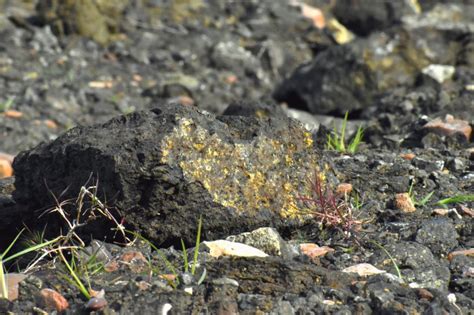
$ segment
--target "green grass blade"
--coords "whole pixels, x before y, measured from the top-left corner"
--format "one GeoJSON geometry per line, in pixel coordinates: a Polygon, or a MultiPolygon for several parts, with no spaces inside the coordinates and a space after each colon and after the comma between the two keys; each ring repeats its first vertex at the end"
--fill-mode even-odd
{"type": "Polygon", "coordinates": [[[203,272],[200,277],[197,283],[198,285],[202,284],[202,283],[205,279],[207,274],[207,270],[205,269],[204,268],[203,272]]]}
{"type": "Polygon", "coordinates": [[[440,200],[435,204],[439,205],[444,205],[454,203],[470,202],[474,201],[474,194],[468,194],[464,195],[459,195],[452,197],[447,198],[440,200]]]}
{"type": "Polygon", "coordinates": [[[6,274],[5,276],[3,261],[2,263],[2,259],[0,256],[0,283],[1,289],[0,294],[0,298],[4,298],[8,299],[8,292],[6,274]]]}
{"type": "Polygon", "coordinates": [[[202,214],[199,219],[198,228],[196,239],[196,242],[194,252],[193,263],[191,271],[191,272],[194,276],[197,263],[198,259],[200,242],[201,238],[202,222],[202,214]]]}
{"type": "Polygon", "coordinates": [[[392,256],[383,246],[378,243],[374,241],[368,241],[378,247],[380,249],[388,256],[392,263],[395,269],[400,280],[404,281],[400,270],[398,266],[395,261],[395,260],[392,256]]]}
{"type": "Polygon", "coordinates": [[[346,151],[345,144],[345,133],[347,124],[348,116],[348,111],[346,111],[342,124],[340,139],[340,145],[339,143],[340,148],[340,152],[344,152],[346,151]]]}
{"type": "Polygon", "coordinates": [[[433,191],[429,193],[423,198],[423,199],[418,202],[416,202],[417,205],[424,206],[431,198],[434,193],[434,191],[433,191]]]}
{"type": "MultiPolygon", "coordinates": [[[[58,241],[60,239],[58,238],[51,240],[43,243],[32,246],[12,255],[7,258],[3,259],[3,262],[7,262],[11,260],[15,259],[21,256],[31,252],[36,251],[42,248],[52,244],[58,241]]],[[[10,248],[11,246],[7,249],[6,253],[10,248]]],[[[11,245],[12,245],[14,243],[13,241],[11,245]]],[[[17,237],[15,240],[16,241],[17,237]]],[[[3,253],[2,256],[3,258],[3,253]]]]}
{"type": "Polygon", "coordinates": [[[352,154],[356,153],[361,142],[363,137],[363,129],[362,127],[358,127],[356,134],[354,138],[349,145],[348,150],[348,152],[352,154]]]}
{"type": "MultiPolygon", "coordinates": [[[[16,236],[12,242],[11,242],[7,248],[0,256],[0,258],[2,258],[3,259],[11,249],[14,245],[18,239],[24,231],[26,229],[22,229],[16,236]]],[[[2,261],[5,262],[5,260],[2,261]]]]}
{"type": "Polygon", "coordinates": [[[76,285],[84,296],[88,299],[92,298],[82,282],[77,275],[63,254],[62,251],[59,251],[61,257],[66,267],[73,278],[74,280],[75,285],[76,285]]]}
{"type": "Polygon", "coordinates": [[[185,245],[183,239],[181,239],[181,244],[183,253],[184,267],[184,272],[187,273],[188,271],[188,257],[185,245]]]}
{"type": "Polygon", "coordinates": [[[412,181],[412,183],[410,185],[408,192],[409,197],[413,200],[414,194],[413,189],[414,185],[414,181],[412,181]]]}
{"type": "Polygon", "coordinates": [[[12,106],[15,99],[14,97],[10,97],[6,102],[2,103],[0,103],[0,112],[4,112],[8,110],[12,106]]]}

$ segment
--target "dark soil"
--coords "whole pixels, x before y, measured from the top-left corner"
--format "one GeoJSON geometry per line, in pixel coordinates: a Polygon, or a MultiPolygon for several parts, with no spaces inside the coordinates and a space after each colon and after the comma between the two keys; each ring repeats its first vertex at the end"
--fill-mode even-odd
{"type": "MultiPolygon", "coordinates": [[[[95,309],[98,314],[165,314],[169,303],[171,314],[471,314],[474,307],[474,200],[474,136],[474,5],[468,1],[377,1],[313,0],[306,3],[323,10],[328,27],[320,29],[303,15],[298,1],[222,1],[218,0],[134,1],[111,1],[109,6],[86,0],[83,8],[70,9],[72,1],[0,1],[0,152],[16,155],[14,177],[0,179],[0,248],[5,249],[26,224],[25,239],[33,237],[27,232],[44,231],[48,239],[65,231],[65,221],[54,214],[39,216],[56,205],[53,196],[76,207],[75,198],[82,185],[99,183],[99,195],[126,228],[138,232],[161,250],[157,252],[141,239],[125,247],[110,221],[95,218],[77,233],[86,243],[78,263],[84,267],[91,258],[102,267],[99,273],[79,275],[93,290],[104,290],[107,306],[95,309]],[[315,171],[324,174],[327,190],[335,191],[340,183],[352,183],[352,226],[311,216],[298,221],[282,216],[286,203],[283,180],[312,179],[315,171]],[[192,119],[206,134],[205,140],[217,146],[237,143],[252,151],[244,151],[253,170],[266,170],[264,199],[258,199],[248,184],[256,174],[225,177],[229,169],[247,170],[248,165],[235,164],[236,156],[208,164],[212,177],[188,177],[186,160],[196,160],[195,138],[170,138],[180,116],[192,119]],[[281,251],[264,250],[265,245],[246,242],[272,255],[258,258],[230,257],[214,258],[202,244],[195,274],[185,273],[181,238],[184,242],[191,262],[200,214],[202,215],[202,241],[215,240],[268,225],[279,232],[281,251]],[[327,150],[327,135],[339,127],[347,110],[349,114],[346,135],[349,143],[359,125],[364,128],[363,142],[354,154],[327,150]],[[367,277],[341,271],[362,262],[387,272],[367,277]],[[414,211],[406,212],[397,205],[396,196],[411,190],[416,203],[414,211]],[[342,45],[330,19],[335,18],[354,34],[354,39],[342,45]],[[334,250],[316,258],[302,252],[301,243],[314,243],[334,250]],[[292,168],[273,162],[275,153],[291,152],[292,168]],[[458,131],[428,125],[436,120],[448,122],[453,115],[458,131]],[[471,200],[441,205],[436,202],[452,196],[471,195],[471,200]],[[165,161],[162,146],[167,141],[173,142],[173,158],[165,161]],[[225,188],[237,191],[235,203],[223,203],[225,188]],[[445,74],[441,79],[429,71],[440,64],[445,74]],[[176,268],[177,280],[165,280],[173,271],[168,262],[176,268]],[[7,114],[14,109],[22,116],[7,114]]],[[[80,290],[65,279],[69,271],[54,253],[41,261],[19,285],[19,297],[13,301],[0,298],[0,313],[38,313],[55,309],[40,296],[43,288],[56,289],[69,303],[66,314],[87,314],[94,311],[80,290]]],[[[25,255],[17,264],[7,264],[8,272],[25,269],[34,256],[25,255]]],[[[295,199],[309,196],[303,185],[290,192],[295,199]]]]}

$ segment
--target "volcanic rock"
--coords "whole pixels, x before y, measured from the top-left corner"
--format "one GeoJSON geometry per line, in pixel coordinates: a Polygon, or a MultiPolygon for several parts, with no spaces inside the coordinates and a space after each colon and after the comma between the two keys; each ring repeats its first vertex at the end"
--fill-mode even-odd
{"type": "Polygon", "coordinates": [[[280,102],[285,102],[291,106],[307,108],[310,112],[323,114],[336,112],[342,114],[347,110],[353,110],[363,108],[372,101],[372,94],[376,87],[374,75],[369,68],[356,54],[350,46],[337,46],[329,48],[321,53],[312,61],[299,67],[295,72],[276,89],[274,95],[275,99],[280,102]]]}
{"type": "MultiPolygon", "coordinates": [[[[87,127],[76,127],[51,143],[43,143],[31,150],[20,153],[13,163],[16,176],[14,198],[20,207],[29,209],[31,216],[24,221],[35,222],[41,211],[55,205],[54,195],[60,201],[77,198],[82,186],[98,183],[98,198],[117,208],[116,221],[121,220],[151,241],[173,243],[182,238],[189,243],[194,243],[200,215],[202,216],[204,234],[207,239],[215,239],[263,226],[280,227],[285,220],[302,222],[298,195],[309,194],[308,174],[315,170],[316,156],[312,151],[312,136],[298,122],[286,117],[261,118],[236,116],[216,116],[203,113],[192,107],[180,105],[167,105],[161,108],[119,116],[104,124],[87,127]]],[[[108,234],[102,219],[90,224],[84,234],[99,238],[108,234]]],[[[48,222],[48,229],[61,226],[65,222],[48,222]]],[[[51,221],[52,215],[46,215],[46,220],[51,221]]]]}
{"type": "Polygon", "coordinates": [[[368,35],[370,32],[388,27],[400,21],[403,15],[416,13],[420,10],[409,1],[399,1],[381,0],[377,1],[365,0],[337,0],[333,9],[333,12],[340,22],[359,35],[364,36],[368,35]]]}

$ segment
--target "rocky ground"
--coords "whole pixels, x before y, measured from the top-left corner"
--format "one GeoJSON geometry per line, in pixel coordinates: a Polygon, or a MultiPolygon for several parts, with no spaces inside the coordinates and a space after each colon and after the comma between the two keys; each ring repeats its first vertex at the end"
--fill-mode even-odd
{"type": "Polygon", "coordinates": [[[215,0],[137,1],[24,1],[0,1],[0,175],[0,249],[5,251],[23,227],[27,227],[10,251],[0,256],[6,271],[8,298],[0,298],[0,313],[133,314],[323,314],[472,314],[474,309],[474,149],[472,131],[474,120],[474,4],[468,1],[402,0],[225,1],[215,0]],[[345,148],[328,148],[328,138],[345,127],[345,148]],[[347,147],[360,125],[363,129],[362,142],[354,151],[347,147]],[[36,244],[46,245],[15,259],[12,255],[36,244]]]}

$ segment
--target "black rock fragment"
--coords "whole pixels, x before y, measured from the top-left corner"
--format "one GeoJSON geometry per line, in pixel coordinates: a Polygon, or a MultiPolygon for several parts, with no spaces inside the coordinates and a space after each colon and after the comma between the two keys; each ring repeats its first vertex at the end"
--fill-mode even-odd
{"type": "MultiPolygon", "coordinates": [[[[152,241],[169,244],[183,239],[190,243],[195,241],[198,218],[202,214],[205,237],[211,240],[263,226],[279,226],[287,219],[302,220],[302,215],[298,208],[299,194],[307,194],[309,187],[307,177],[315,168],[316,158],[312,150],[312,136],[298,122],[286,117],[271,117],[263,119],[239,116],[226,116],[216,117],[210,114],[204,114],[192,107],[170,104],[158,109],[134,113],[117,117],[102,125],[74,128],[53,142],[41,144],[32,150],[20,153],[13,163],[16,176],[14,199],[22,207],[30,210],[30,215],[22,219],[43,229],[36,219],[44,210],[55,205],[53,195],[60,201],[76,199],[82,186],[98,183],[98,198],[117,208],[119,212],[115,213],[117,221],[124,219],[127,225],[152,241]]],[[[103,220],[87,224],[82,234],[100,239],[111,233],[103,220]]],[[[60,221],[48,223],[49,230],[62,226],[60,221]]],[[[42,217],[49,221],[52,215],[42,217]]]]}

